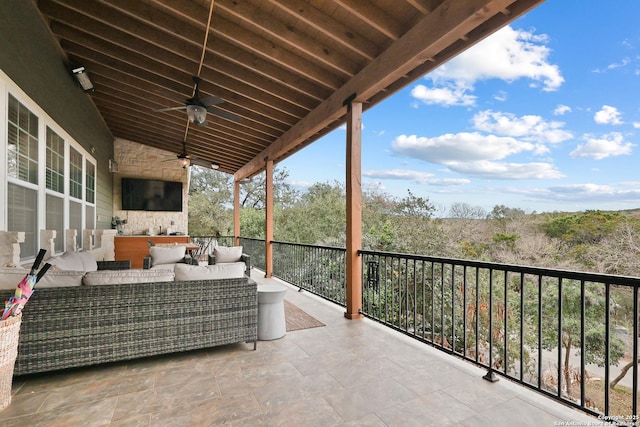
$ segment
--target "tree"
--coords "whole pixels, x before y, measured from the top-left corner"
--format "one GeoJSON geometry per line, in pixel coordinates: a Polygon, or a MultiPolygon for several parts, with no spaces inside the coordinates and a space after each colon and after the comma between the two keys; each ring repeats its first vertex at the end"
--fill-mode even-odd
{"type": "Polygon", "coordinates": [[[401,199],[396,205],[395,211],[397,215],[414,218],[427,219],[431,218],[435,209],[434,205],[430,203],[428,198],[419,197],[414,195],[411,190],[407,190],[409,195],[401,199]]]}
{"type": "Polygon", "coordinates": [[[490,214],[489,215],[489,219],[513,219],[525,215],[524,209],[516,208],[510,208],[504,205],[495,205],[490,214]]]}
{"type": "MultiPolygon", "coordinates": [[[[581,326],[582,318],[584,316],[584,344],[585,350],[584,357],[586,363],[594,363],[602,367],[605,362],[606,346],[604,318],[607,309],[603,285],[591,283],[584,284],[584,314],[582,308],[581,287],[579,283],[567,280],[562,282],[562,298],[561,302],[562,312],[558,309],[560,285],[556,282],[544,284],[542,303],[542,345],[544,349],[549,350],[557,349],[564,352],[563,368],[564,380],[567,395],[571,396],[571,381],[570,354],[573,348],[582,348],[581,326]],[[558,318],[562,319],[561,337],[558,337],[558,318]],[[559,341],[563,348],[558,348],[559,341]]],[[[609,352],[609,363],[617,364],[624,354],[624,343],[610,333],[609,352]]],[[[537,312],[533,307],[529,307],[529,312],[537,312]]],[[[537,323],[534,319],[530,319],[530,324],[537,323]]]]}
{"type": "Polygon", "coordinates": [[[467,203],[461,202],[456,202],[451,205],[449,209],[449,218],[468,219],[481,219],[486,218],[487,214],[486,210],[480,206],[473,206],[467,203]]]}
{"type": "MultiPolygon", "coordinates": [[[[249,181],[242,184],[240,189],[241,193],[240,200],[240,204],[242,208],[251,208],[265,210],[266,186],[266,175],[264,172],[257,175],[249,181]]],[[[276,167],[273,172],[273,178],[274,204],[283,207],[290,207],[294,205],[298,198],[298,192],[288,183],[289,173],[286,168],[280,169],[276,167]]]]}
{"type": "Polygon", "coordinates": [[[196,167],[191,167],[191,179],[189,191],[189,211],[188,218],[190,235],[214,235],[218,233],[225,234],[232,230],[233,225],[232,202],[232,176],[213,170],[196,167]]]}

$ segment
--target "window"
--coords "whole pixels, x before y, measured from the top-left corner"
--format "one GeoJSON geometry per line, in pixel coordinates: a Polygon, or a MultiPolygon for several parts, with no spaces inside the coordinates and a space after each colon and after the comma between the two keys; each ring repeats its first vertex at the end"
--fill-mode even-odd
{"type": "Polygon", "coordinates": [[[35,256],[37,249],[38,228],[37,203],[37,190],[14,184],[9,182],[8,189],[7,205],[8,207],[8,231],[25,231],[25,242],[21,244],[21,257],[24,258],[31,256],[35,256]]]}
{"type": "Polygon", "coordinates": [[[70,152],[70,188],[69,190],[70,196],[79,199],[83,199],[82,188],[82,172],[83,168],[82,155],[78,151],[71,147],[70,152]]]}
{"type": "Polygon", "coordinates": [[[51,230],[56,230],[55,249],[56,252],[62,252],[64,249],[64,198],[51,194],[46,194],[46,229],[51,230]]]}
{"type": "Polygon", "coordinates": [[[85,169],[86,171],[85,183],[86,193],[86,199],[85,197],[86,202],[94,204],[95,202],[95,185],[96,169],[95,165],[88,161],[87,160],[85,169]]]}
{"type": "Polygon", "coordinates": [[[48,127],[47,126],[46,145],[46,188],[60,193],[64,193],[64,140],[48,127]]]}
{"type": "Polygon", "coordinates": [[[6,165],[0,165],[0,174],[4,174],[7,183],[5,200],[0,203],[0,209],[4,210],[7,230],[25,232],[25,242],[21,244],[21,259],[29,259],[35,256],[40,246],[40,229],[56,230],[55,251],[60,252],[65,249],[66,229],[77,229],[77,246],[81,248],[83,232],[96,227],[96,185],[97,167],[94,159],[76,142],[53,122],[37,105],[27,98],[9,93],[6,97],[0,96],[0,112],[6,109],[7,117],[0,119],[0,127],[6,126],[6,140],[0,140],[0,149],[6,153],[6,165]]]}
{"type": "Polygon", "coordinates": [[[36,116],[22,104],[9,94],[8,123],[7,122],[8,133],[8,165],[7,163],[8,176],[14,178],[33,184],[38,184],[37,168],[38,164],[38,117],[36,116]]]}

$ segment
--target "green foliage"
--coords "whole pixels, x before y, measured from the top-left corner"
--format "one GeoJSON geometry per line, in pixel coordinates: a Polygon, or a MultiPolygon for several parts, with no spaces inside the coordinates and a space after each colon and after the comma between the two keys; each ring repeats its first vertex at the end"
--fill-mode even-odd
{"type": "Polygon", "coordinates": [[[497,232],[493,237],[493,242],[496,243],[500,244],[500,243],[504,244],[510,248],[512,249],[515,247],[515,243],[518,236],[517,234],[512,234],[497,232]]]}
{"type": "Polygon", "coordinates": [[[407,190],[409,195],[397,201],[395,208],[395,213],[400,216],[412,218],[417,218],[425,220],[431,218],[436,208],[430,203],[428,198],[419,197],[414,195],[411,190],[407,190]]]}
{"type": "Polygon", "coordinates": [[[625,218],[618,213],[614,213],[598,211],[585,211],[552,219],[542,226],[548,236],[559,239],[564,242],[571,245],[590,244],[594,244],[599,242],[608,234],[625,218]]]}
{"type": "Polygon", "coordinates": [[[191,171],[191,179],[189,193],[189,213],[188,218],[190,235],[204,235],[229,234],[233,230],[232,195],[232,184],[228,175],[214,170],[193,167],[191,171]]]}
{"type": "Polygon", "coordinates": [[[486,252],[488,245],[483,243],[478,242],[466,241],[461,241],[460,244],[460,250],[464,258],[471,259],[481,259],[483,254],[486,252]]]}
{"type": "MultiPolygon", "coordinates": [[[[600,366],[604,366],[606,353],[605,318],[607,310],[604,285],[589,283],[584,284],[584,312],[582,306],[581,287],[579,282],[566,280],[561,285],[555,280],[548,279],[543,285],[542,300],[542,347],[548,350],[557,349],[559,341],[565,354],[564,361],[565,385],[570,395],[570,379],[569,352],[576,351],[579,355],[579,350],[582,346],[581,337],[582,319],[584,318],[585,351],[584,356],[586,363],[594,363],[600,366]],[[558,316],[562,316],[562,328],[560,337],[558,333],[558,316]],[[562,291],[562,297],[560,306],[560,291],[562,291]],[[562,313],[558,310],[562,306],[562,313]]],[[[617,364],[624,354],[624,343],[612,333],[610,336],[609,363],[613,365],[617,364]]],[[[533,308],[529,305],[529,312],[535,312],[533,308]]]]}
{"type": "Polygon", "coordinates": [[[504,205],[495,205],[488,217],[492,219],[512,219],[517,218],[526,214],[525,211],[519,208],[511,208],[504,205]]]}
{"type": "Polygon", "coordinates": [[[265,220],[264,211],[253,208],[246,208],[241,210],[240,214],[241,228],[241,233],[243,237],[256,238],[264,239],[265,235],[265,220]]]}

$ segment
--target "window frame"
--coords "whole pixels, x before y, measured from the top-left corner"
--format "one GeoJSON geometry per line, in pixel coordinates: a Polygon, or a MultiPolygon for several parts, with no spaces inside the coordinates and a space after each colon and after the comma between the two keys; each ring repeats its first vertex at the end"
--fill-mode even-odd
{"type": "MultiPolygon", "coordinates": [[[[0,172],[0,198],[5,206],[0,209],[0,230],[8,230],[9,222],[8,208],[6,203],[8,195],[8,184],[12,184],[36,191],[37,209],[37,230],[35,234],[35,248],[41,247],[40,236],[40,231],[46,229],[47,216],[46,205],[47,195],[63,198],[63,236],[56,235],[56,242],[63,241],[63,245],[56,244],[57,253],[67,247],[67,240],[66,231],[69,227],[70,219],[70,205],[72,201],[81,204],[81,218],[82,229],[78,229],[77,247],[81,249],[83,242],[83,233],[87,224],[97,224],[97,207],[98,163],[95,157],[77,141],[73,138],[11,80],[0,69],[0,115],[2,122],[0,126],[0,163],[3,167],[0,172]],[[7,165],[9,160],[8,129],[9,111],[9,95],[36,116],[38,122],[37,137],[37,184],[32,183],[10,176],[7,165]],[[47,133],[48,129],[63,140],[64,154],[64,166],[63,193],[47,188],[47,133]],[[79,174],[81,181],[81,191],[80,198],[71,197],[70,180],[70,154],[72,149],[80,154],[81,169],[79,174]],[[87,181],[88,164],[92,165],[94,177],[92,185],[93,202],[87,201],[87,181]],[[93,212],[93,218],[87,218],[88,212],[93,212]]],[[[29,254],[21,253],[21,261],[27,261],[34,258],[36,254],[29,254]]]]}

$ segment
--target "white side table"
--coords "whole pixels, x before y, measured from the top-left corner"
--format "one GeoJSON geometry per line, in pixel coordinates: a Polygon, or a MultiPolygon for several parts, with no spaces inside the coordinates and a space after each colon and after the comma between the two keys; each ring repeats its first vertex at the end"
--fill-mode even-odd
{"type": "Polygon", "coordinates": [[[282,338],[286,333],[286,324],[283,301],[287,290],[286,286],[275,284],[258,285],[258,340],[272,340],[282,338]]]}

